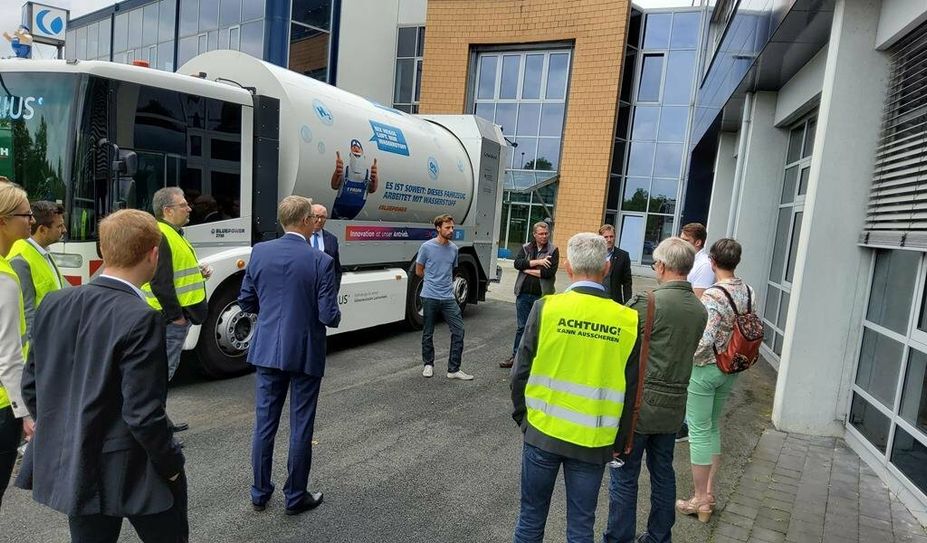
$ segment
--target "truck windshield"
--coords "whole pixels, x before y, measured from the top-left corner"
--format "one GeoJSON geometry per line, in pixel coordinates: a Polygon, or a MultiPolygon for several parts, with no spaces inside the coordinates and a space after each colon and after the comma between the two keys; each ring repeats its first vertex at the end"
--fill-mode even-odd
{"type": "Polygon", "coordinates": [[[47,200],[64,202],[66,195],[66,181],[70,176],[71,160],[75,130],[73,125],[79,75],[73,74],[0,72],[0,174],[21,185],[27,190],[30,200],[47,200]]]}

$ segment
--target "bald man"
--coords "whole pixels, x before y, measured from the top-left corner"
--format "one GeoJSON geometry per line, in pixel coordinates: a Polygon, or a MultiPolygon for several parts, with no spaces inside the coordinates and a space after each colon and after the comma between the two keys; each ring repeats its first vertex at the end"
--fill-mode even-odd
{"type": "Polygon", "coordinates": [[[323,229],[328,217],[328,211],[326,207],[320,204],[313,204],[312,209],[314,215],[313,232],[309,239],[309,242],[311,246],[322,251],[332,257],[334,263],[334,267],[336,279],[336,291],[340,289],[342,274],[339,251],[338,240],[333,234],[323,229]]]}

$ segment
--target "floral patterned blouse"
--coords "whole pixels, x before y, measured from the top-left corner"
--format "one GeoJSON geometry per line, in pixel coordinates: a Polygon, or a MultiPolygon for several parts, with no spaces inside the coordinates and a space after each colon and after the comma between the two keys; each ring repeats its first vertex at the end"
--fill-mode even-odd
{"type": "MultiPolygon", "coordinates": [[[[728,299],[719,288],[707,288],[702,295],[701,301],[706,308],[708,315],[708,319],[705,330],[694,355],[694,365],[703,366],[716,363],[712,345],[719,351],[726,349],[732,334],[735,316],[728,299]]],[[[748,290],[752,300],[752,310],[757,312],[756,297],[755,291],[739,278],[735,278],[717,281],[714,286],[721,286],[730,293],[740,313],[748,312],[748,290]]]]}

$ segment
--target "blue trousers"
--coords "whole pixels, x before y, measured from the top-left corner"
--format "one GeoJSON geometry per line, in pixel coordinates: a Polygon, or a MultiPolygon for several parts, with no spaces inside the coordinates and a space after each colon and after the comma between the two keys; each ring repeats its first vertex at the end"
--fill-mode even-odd
{"type": "Polygon", "coordinates": [[[263,504],[269,500],[274,488],[271,478],[274,442],[288,388],[290,392],[290,439],[287,466],[288,476],[284,486],[285,504],[286,508],[295,508],[306,494],[312,457],[312,438],[321,378],[297,372],[290,372],[258,366],[256,376],[256,422],[252,445],[253,483],[251,490],[252,503],[263,504]]]}
{"type": "Polygon", "coordinates": [[[434,365],[435,353],[433,339],[435,323],[439,314],[443,315],[444,319],[448,325],[451,337],[448,364],[448,373],[453,373],[459,370],[461,364],[464,340],[464,325],[460,307],[454,299],[446,300],[422,297],[424,323],[422,339],[422,356],[424,365],[434,365]]]}
{"type": "Polygon", "coordinates": [[[675,434],[651,434],[647,435],[635,433],[632,453],[621,468],[610,468],[611,474],[609,489],[610,502],[607,529],[603,539],[604,543],[631,543],[635,542],[638,480],[640,474],[643,454],[646,450],[646,461],[651,480],[651,505],[646,534],[642,541],[649,543],[671,543],[671,528],[675,521],[675,499],[676,489],[675,476],[672,462],[675,444],[675,434]]]}
{"type": "Polygon", "coordinates": [[[542,543],[554,485],[561,465],[563,466],[567,506],[567,527],[566,542],[571,543],[593,543],[595,516],[599,491],[604,473],[604,464],[591,464],[545,451],[526,443],[523,450],[521,485],[521,509],[514,536],[514,543],[542,543]]]}
{"type": "Polygon", "coordinates": [[[518,294],[516,297],[516,320],[517,328],[512,352],[513,356],[516,354],[531,310],[534,304],[541,297],[531,294],[518,294]]]}

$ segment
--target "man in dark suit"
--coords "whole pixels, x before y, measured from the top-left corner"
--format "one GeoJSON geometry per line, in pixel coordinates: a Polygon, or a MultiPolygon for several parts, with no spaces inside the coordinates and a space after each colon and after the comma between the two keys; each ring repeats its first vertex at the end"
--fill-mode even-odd
{"type": "Polygon", "coordinates": [[[115,542],[119,536],[123,518],[128,518],[142,541],[183,542],[188,540],[187,493],[183,454],[172,436],[165,410],[168,374],[164,322],[159,313],[149,307],[139,286],[151,280],[157,265],[161,234],[153,216],[138,210],[122,210],[107,217],[99,224],[100,248],[106,266],[103,274],[86,286],[49,293],[36,313],[32,343],[23,377],[23,398],[41,430],[36,433],[23,465],[32,465],[31,473],[23,473],[16,485],[32,489],[34,500],[68,515],[72,541],[115,542]]]}
{"type": "Polygon", "coordinates": [[[609,297],[620,304],[627,302],[632,297],[632,277],[630,257],[629,253],[615,246],[616,234],[614,226],[607,224],[599,228],[599,234],[605,238],[607,247],[607,258],[611,264],[609,271],[602,282],[609,297]]]}
{"type": "Polygon", "coordinates": [[[287,196],[278,206],[278,219],[285,232],[281,238],[255,245],[242,284],[239,300],[242,311],[257,314],[256,330],[248,354],[248,361],[256,367],[256,421],[252,450],[253,478],[251,501],[255,511],[263,511],[274,489],[271,479],[272,457],[275,437],[288,388],[292,391],[290,399],[290,443],[288,461],[288,476],[284,488],[286,514],[295,516],[322,503],[322,492],[307,492],[312,453],[311,444],[321,379],[324,375],[326,351],[326,326],[337,327],[340,321],[333,261],[328,255],[311,247],[306,240],[313,232],[312,200],[298,196],[287,196]]]}
{"type": "Polygon", "coordinates": [[[340,261],[339,246],[337,238],[331,233],[324,229],[328,216],[328,212],[326,207],[320,204],[313,204],[312,209],[314,215],[313,230],[312,234],[309,239],[311,246],[320,250],[332,257],[336,281],[336,291],[340,290],[342,274],[342,269],[340,261]]]}

